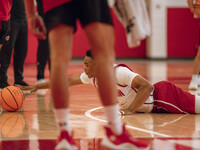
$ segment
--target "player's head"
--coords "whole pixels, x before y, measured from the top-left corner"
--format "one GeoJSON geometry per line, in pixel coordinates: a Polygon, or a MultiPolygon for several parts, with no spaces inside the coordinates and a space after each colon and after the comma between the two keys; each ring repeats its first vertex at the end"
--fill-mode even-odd
{"type": "Polygon", "coordinates": [[[84,59],[84,70],[86,74],[87,74],[89,78],[94,77],[95,77],[95,63],[92,55],[91,50],[87,50],[86,55],[84,59]]]}

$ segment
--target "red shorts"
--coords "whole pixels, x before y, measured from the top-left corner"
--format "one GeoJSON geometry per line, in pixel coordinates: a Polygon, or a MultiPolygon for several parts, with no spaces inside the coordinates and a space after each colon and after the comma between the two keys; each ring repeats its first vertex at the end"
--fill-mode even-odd
{"type": "Polygon", "coordinates": [[[183,91],[181,88],[177,87],[172,83],[167,81],[162,81],[155,84],[154,83],[154,88],[155,88],[153,93],[154,101],[154,107],[152,111],[154,113],[190,113],[194,114],[195,112],[195,95],[193,95],[188,92],[183,91]]]}

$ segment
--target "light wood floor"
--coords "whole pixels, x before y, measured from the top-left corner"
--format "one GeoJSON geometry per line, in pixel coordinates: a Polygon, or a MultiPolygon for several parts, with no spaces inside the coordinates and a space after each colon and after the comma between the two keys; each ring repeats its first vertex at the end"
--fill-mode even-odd
{"type": "MultiPolygon", "coordinates": [[[[53,104],[51,99],[49,90],[42,91],[32,94],[26,92],[26,99],[22,109],[16,112],[8,112],[2,111],[0,118],[0,125],[1,141],[2,145],[0,149],[5,149],[9,145],[4,143],[9,142],[14,146],[16,141],[29,141],[29,143],[25,149],[47,149],[38,146],[41,140],[53,141],[55,142],[58,134],[53,113],[53,104]]],[[[196,149],[200,149],[200,115],[182,114],[148,114],[138,113],[138,114],[123,116],[121,121],[125,122],[131,134],[150,143],[152,150],[167,150],[196,149]]],[[[78,140],[79,149],[83,150],[90,149],[103,149],[100,148],[98,139],[101,139],[104,135],[103,127],[105,124],[105,119],[97,91],[92,85],[81,85],[79,86],[70,87],[71,98],[70,113],[70,123],[73,130],[75,139],[78,140]]],[[[192,61],[185,61],[181,60],[175,61],[161,61],[139,60],[120,60],[116,63],[125,63],[134,71],[142,75],[153,83],[163,80],[167,80],[172,82],[186,91],[192,75],[192,61]]],[[[30,84],[35,84],[36,80],[36,65],[25,65],[24,72],[24,80],[30,84]]],[[[70,70],[69,75],[82,72],[83,71],[82,67],[83,67],[82,61],[72,61],[70,65],[70,70]]],[[[8,82],[13,85],[13,67],[11,65],[8,71],[8,82]]],[[[53,144],[45,144],[49,149],[53,149],[55,143],[53,144]]],[[[46,69],[45,76],[47,80],[49,76],[48,69],[46,69]]],[[[200,91],[189,91],[196,94],[200,94],[200,91]]],[[[16,146],[14,149],[18,149],[16,146]]]]}

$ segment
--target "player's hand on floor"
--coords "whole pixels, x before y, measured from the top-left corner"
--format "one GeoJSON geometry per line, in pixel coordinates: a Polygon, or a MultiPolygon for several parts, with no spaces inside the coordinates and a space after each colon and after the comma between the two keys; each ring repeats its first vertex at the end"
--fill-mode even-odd
{"type": "Polygon", "coordinates": [[[17,85],[16,86],[18,87],[22,90],[30,91],[32,93],[37,91],[38,90],[36,86],[36,85],[25,86],[17,85]]]}
{"type": "Polygon", "coordinates": [[[125,115],[130,115],[135,114],[128,109],[120,109],[120,113],[122,116],[125,115]]]}

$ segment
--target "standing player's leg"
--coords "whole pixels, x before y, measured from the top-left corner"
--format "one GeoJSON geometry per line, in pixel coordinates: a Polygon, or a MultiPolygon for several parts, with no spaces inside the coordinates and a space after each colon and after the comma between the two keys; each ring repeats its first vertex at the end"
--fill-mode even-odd
{"type": "Polygon", "coordinates": [[[3,44],[0,54],[0,88],[3,88],[10,85],[8,83],[7,80],[7,71],[9,67],[11,59],[13,49],[16,42],[16,39],[18,35],[18,29],[16,25],[16,22],[12,21],[10,25],[9,26],[12,30],[7,33],[7,37],[9,37],[7,42],[4,42],[4,46],[3,44]]]}
{"type": "MultiPolygon", "coordinates": [[[[117,105],[116,96],[116,89],[114,85],[115,85],[115,78],[113,66],[114,62],[114,53],[113,49],[114,43],[114,35],[113,28],[112,26],[108,24],[98,23],[91,23],[85,27],[85,30],[91,46],[92,52],[93,58],[94,56],[96,71],[96,75],[98,80],[98,84],[99,92],[102,102],[104,106],[117,105]]],[[[121,124],[120,120],[117,126],[119,126],[119,130],[117,131],[116,131],[119,135],[122,131],[121,124]]],[[[118,116],[115,118],[119,118],[118,116]]]]}
{"type": "MultiPolygon", "coordinates": [[[[45,78],[44,73],[45,75],[45,68],[48,61],[49,63],[49,68],[50,70],[49,51],[49,46],[48,35],[47,38],[44,40],[42,40],[38,39],[37,57],[37,80],[36,84],[45,82],[45,78]]],[[[37,4],[38,12],[41,17],[42,17],[46,25],[46,20],[43,9],[43,5],[42,0],[36,0],[37,4]]],[[[43,94],[46,92],[41,92],[41,90],[39,93],[43,94]]]]}
{"type": "MultiPolygon", "coordinates": [[[[38,40],[38,44],[37,57],[37,83],[41,83],[45,82],[45,78],[44,73],[45,75],[45,69],[46,65],[49,60],[49,44],[48,39],[44,40],[38,40]]],[[[49,64],[50,66],[50,61],[49,64]]]]}
{"type": "Polygon", "coordinates": [[[193,70],[192,77],[189,87],[189,89],[196,90],[198,89],[198,77],[200,70],[200,46],[199,44],[197,55],[195,57],[193,64],[193,70]]]}
{"type": "Polygon", "coordinates": [[[71,53],[73,34],[74,28],[72,27],[61,24],[59,24],[52,28],[49,33],[50,49],[51,71],[50,69],[51,74],[50,79],[50,86],[52,94],[55,109],[54,112],[57,124],[60,131],[60,134],[59,143],[56,147],[56,149],[67,148],[72,149],[76,149],[75,144],[72,139],[71,134],[71,130],[69,126],[68,116],[69,112],[69,96],[68,81],[66,78],[67,73],[68,69],[69,61],[71,57],[71,53]]]}
{"type": "Polygon", "coordinates": [[[9,56],[10,58],[12,53],[12,49],[10,50],[6,50],[6,48],[3,47],[6,47],[10,47],[14,45],[13,43],[11,46],[10,39],[6,38],[11,36],[9,35],[8,35],[10,27],[10,20],[6,21],[4,21],[0,20],[0,89],[10,85],[7,83],[7,70],[10,63],[10,61],[9,56]],[[6,62],[7,58],[5,58],[5,54],[8,53],[9,53],[8,59],[9,59],[8,65],[6,62]],[[5,45],[3,46],[3,44],[7,44],[5,45]],[[2,49],[4,48],[4,50],[2,49]],[[7,40],[9,41],[6,41],[7,40]]]}
{"type": "Polygon", "coordinates": [[[145,143],[138,141],[134,141],[125,129],[125,127],[122,128],[121,118],[119,116],[119,105],[117,104],[116,97],[116,89],[115,84],[116,86],[114,71],[114,53],[113,49],[114,45],[114,33],[112,25],[103,23],[91,23],[87,25],[86,25],[84,29],[89,40],[94,58],[95,62],[95,73],[97,77],[98,83],[99,92],[102,102],[104,106],[105,115],[106,115],[108,122],[108,129],[106,126],[106,137],[103,139],[102,144],[105,147],[113,149],[126,149],[145,148],[149,147],[145,143]],[[116,137],[115,138],[113,142],[112,137],[116,137]]]}
{"type": "Polygon", "coordinates": [[[73,27],[65,26],[67,25],[60,25],[62,24],[55,26],[54,28],[50,30],[49,35],[50,44],[51,50],[50,58],[52,62],[51,69],[51,86],[52,94],[54,101],[55,108],[68,108],[69,106],[68,100],[69,95],[68,90],[68,81],[66,78],[68,67],[69,62],[71,57],[71,51],[73,36],[73,27]]]}
{"type": "Polygon", "coordinates": [[[58,143],[55,149],[57,150],[62,149],[71,149],[76,150],[77,148],[73,140],[72,135],[71,129],[69,125],[69,89],[68,80],[66,77],[68,71],[68,67],[71,56],[71,52],[72,46],[73,35],[76,25],[76,19],[74,11],[75,11],[74,5],[74,1],[71,1],[58,6],[45,13],[47,29],[49,31],[48,35],[50,47],[50,60],[51,64],[50,75],[50,86],[52,94],[54,106],[54,113],[57,125],[60,132],[58,143]]]}
{"type": "Polygon", "coordinates": [[[28,26],[26,21],[22,22],[23,21],[18,22],[18,21],[14,24],[19,26],[18,31],[18,36],[17,36],[14,48],[14,58],[13,56],[14,62],[14,70],[15,84],[26,86],[28,85],[27,83],[23,81],[24,77],[23,78],[24,64],[27,55],[28,45],[28,26]]]}
{"type": "Polygon", "coordinates": [[[119,106],[116,100],[117,96],[116,91],[116,86],[114,70],[114,32],[111,17],[110,11],[106,0],[87,0],[83,1],[79,1],[83,7],[80,8],[80,12],[79,16],[82,24],[84,28],[90,44],[94,58],[95,62],[95,73],[97,77],[98,83],[99,92],[104,108],[105,114],[107,118],[108,122],[108,127],[106,127],[106,137],[102,140],[102,145],[108,148],[115,149],[128,149],[143,148],[147,148],[147,145],[145,143],[137,141],[137,142],[132,139],[130,135],[126,132],[124,127],[122,127],[121,119],[119,116],[119,106]],[[112,138],[115,137],[115,140],[112,138]]]}
{"type": "Polygon", "coordinates": [[[105,107],[105,113],[109,122],[111,129],[117,134],[122,134],[122,127],[121,120],[118,115],[119,107],[116,100],[116,95],[115,78],[113,66],[114,64],[114,32],[110,13],[107,2],[106,0],[93,0],[95,1],[87,0],[83,1],[85,2],[79,1],[80,5],[85,6],[79,8],[80,12],[79,16],[84,29],[87,36],[92,50],[92,54],[95,60],[96,74],[98,80],[98,84],[99,92],[102,102],[105,107]],[[94,15],[88,15],[92,13],[94,15]]]}
{"type": "Polygon", "coordinates": [[[0,21],[0,52],[1,50],[1,49],[6,39],[5,39],[7,35],[8,31],[9,33],[10,25],[10,20],[5,21],[1,20],[0,21]]]}

